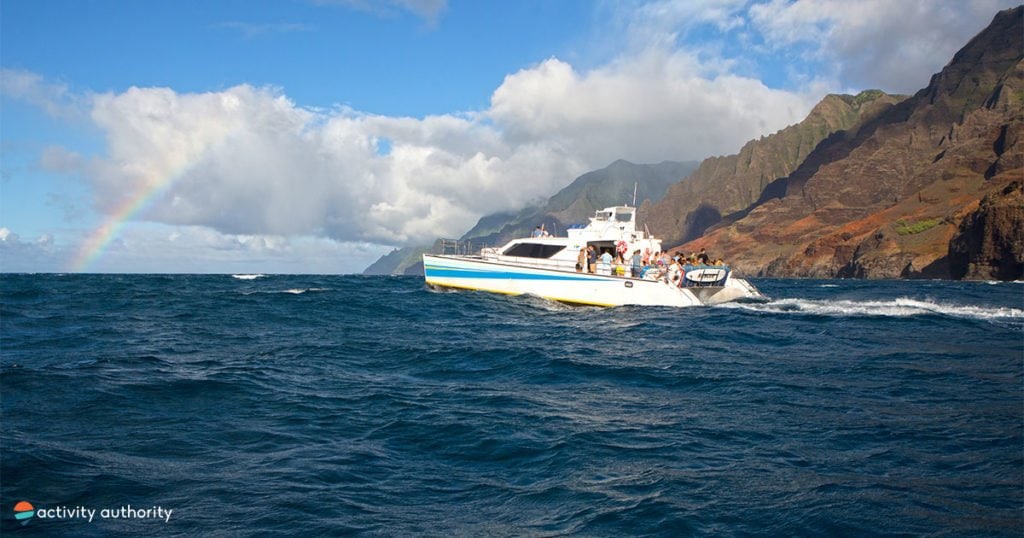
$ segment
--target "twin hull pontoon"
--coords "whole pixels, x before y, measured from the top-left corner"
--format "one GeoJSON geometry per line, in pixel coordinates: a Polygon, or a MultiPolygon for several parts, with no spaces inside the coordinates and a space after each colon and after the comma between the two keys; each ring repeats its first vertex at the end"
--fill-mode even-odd
{"type": "Polygon", "coordinates": [[[586,227],[568,230],[567,236],[553,237],[546,236],[516,239],[499,248],[486,248],[473,255],[423,254],[425,282],[432,287],[478,290],[512,295],[529,294],[564,303],[603,306],[633,305],[686,306],[717,304],[743,298],[762,297],[759,291],[745,280],[732,277],[728,266],[687,266],[681,271],[682,280],[674,282],[664,277],[640,278],[615,274],[613,267],[599,264],[597,273],[576,270],[577,257],[581,248],[592,246],[598,251],[624,252],[627,260],[637,250],[655,253],[661,250],[661,242],[635,227],[635,207],[617,206],[598,211],[586,227]]]}

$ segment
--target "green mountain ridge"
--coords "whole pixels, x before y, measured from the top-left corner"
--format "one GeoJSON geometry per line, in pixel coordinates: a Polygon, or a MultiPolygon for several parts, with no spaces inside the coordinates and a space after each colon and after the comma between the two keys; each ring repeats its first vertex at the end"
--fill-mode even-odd
{"type": "Polygon", "coordinates": [[[689,178],[670,187],[661,201],[637,215],[666,245],[677,244],[699,237],[707,230],[732,215],[738,214],[759,200],[766,191],[770,193],[774,182],[794,172],[820,144],[830,137],[852,130],[903,100],[905,96],[892,96],[878,90],[867,90],[855,95],[828,94],[812,110],[804,120],[765,137],[747,142],[736,155],[706,158],[689,178]]]}
{"type": "MultiPolygon", "coordinates": [[[[739,274],[780,277],[1024,279],[1024,101],[1024,5],[997,13],[990,25],[967,43],[924,88],[908,98],[870,89],[855,95],[827,95],[803,121],[745,144],[737,154],[705,158],[694,171],[670,183],[660,200],[640,188],[638,222],[645,225],[669,247],[690,251],[703,248],[727,260],[739,274]]],[[[631,167],[646,166],[617,161],[607,168],[585,174],[540,206],[525,209],[513,216],[487,216],[462,238],[500,243],[511,237],[525,236],[539,223],[558,234],[568,223],[584,221],[595,209],[632,200],[631,167]]]]}
{"type": "MultiPolygon", "coordinates": [[[[735,270],[747,275],[830,278],[932,278],[1017,280],[1024,278],[1024,159],[1021,134],[1024,130],[1024,5],[997,13],[989,27],[970,40],[921,91],[824,138],[792,172],[772,182],[752,205],[734,215],[711,224],[695,239],[682,226],[692,215],[669,212],[661,216],[685,242],[678,247],[684,250],[706,248],[730,261],[735,270]]],[[[742,182],[741,178],[725,176],[718,187],[723,190],[742,182]]]]}

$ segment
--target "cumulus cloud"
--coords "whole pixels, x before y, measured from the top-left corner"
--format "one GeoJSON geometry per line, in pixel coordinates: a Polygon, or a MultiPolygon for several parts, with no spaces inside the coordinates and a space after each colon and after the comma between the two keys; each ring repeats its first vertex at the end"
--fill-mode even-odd
{"type": "MultiPolygon", "coordinates": [[[[686,35],[699,27],[727,33],[760,32],[767,47],[803,44],[806,53],[834,59],[846,78],[875,82],[912,73],[912,68],[897,69],[898,62],[945,62],[968,37],[936,36],[951,30],[956,15],[982,10],[978,5],[943,4],[930,10],[910,0],[907,7],[938,30],[917,22],[903,24],[904,32],[891,31],[892,10],[872,0],[849,4],[835,0],[772,1],[747,8],[745,2],[650,2],[633,11],[626,24],[630,43],[620,54],[593,68],[580,68],[554,57],[509,74],[493,93],[487,110],[419,118],[372,115],[348,108],[312,109],[293,102],[281,88],[241,85],[218,91],[185,94],[169,88],[133,88],[120,92],[78,96],[29,72],[5,72],[3,92],[45,108],[74,102],[105,137],[105,148],[100,155],[84,156],[50,147],[40,160],[49,170],[74,171],[88,181],[98,209],[111,215],[130,205],[143,205],[134,218],[179,227],[201,227],[232,246],[238,237],[322,237],[344,244],[406,245],[427,243],[439,236],[459,236],[485,214],[519,209],[527,203],[548,196],[580,174],[622,158],[638,162],[697,159],[736,152],[744,142],[800,121],[831,85],[817,80],[796,89],[777,89],[733,69],[732,58],[710,48],[685,47],[686,35]]],[[[389,4],[434,18],[445,8],[445,2],[409,2],[389,4]]],[[[923,85],[934,67],[916,76],[911,90],[923,85]]]]}
{"type": "Polygon", "coordinates": [[[346,109],[324,112],[300,108],[277,90],[240,85],[221,92],[182,94],[160,88],[134,88],[119,94],[104,94],[94,97],[91,117],[107,136],[107,154],[90,162],[85,174],[93,183],[97,203],[105,213],[112,213],[143,193],[156,193],[143,218],[170,224],[198,224],[229,233],[297,235],[302,234],[325,235],[339,240],[372,241],[393,244],[429,240],[440,233],[458,234],[481,214],[522,205],[527,200],[550,191],[553,179],[579,171],[566,169],[564,164],[539,165],[522,159],[535,155],[557,164],[548,153],[511,147],[493,127],[478,119],[444,116],[420,119],[371,116],[346,109]]]}
{"type": "Polygon", "coordinates": [[[35,240],[27,241],[22,240],[20,235],[5,227],[0,227],[0,272],[12,273],[23,272],[54,272],[62,270],[64,255],[63,249],[55,245],[53,236],[48,234],[39,235],[35,240]]]}
{"type": "Polygon", "coordinates": [[[660,49],[648,49],[640,54],[582,74],[563,61],[552,59],[508,77],[493,95],[490,115],[504,128],[509,139],[519,143],[541,140],[556,145],[589,165],[611,160],[609,156],[622,156],[642,163],[668,159],[695,159],[735,151],[745,141],[773,131],[800,120],[813,104],[814,97],[769,88],[757,80],[731,75],[708,78],[701,76],[703,69],[697,58],[681,53],[670,53],[660,49]]]}
{"type": "MultiPolygon", "coordinates": [[[[682,54],[652,49],[589,72],[579,72],[563,60],[551,59],[508,76],[494,92],[490,109],[472,114],[409,118],[369,115],[345,108],[325,111],[299,107],[279,89],[243,85],[216,92],[182,94],[166,88],[141,88],[92,96],[90,118],[106,135],[106,154],[83,164],[102,212],[113,213],[144,193],[156,193],[141,218],[174,225],[200,225],[231,234],[321,235],[339,240],[400,244],[430,242],[435,236],[459,236],[484,214],[518,209],[530,201],[548,196],[583,171],[602,167],[619,157],[644,162],[695,158],[734,151],[745,141],[802,119],[813,102],[812,98],[767,88],[758,81],[735,76],[701,77],[699,61],[682,54]]],[[[50,150],[46,160],[56,169],[75,165],[79,156],[50,150]]]]}
{"type": "Polygon", "coordinates": [[[936,2],[932,0],[903,0],[897,4],[887,0],[864,0],[853,2],[842,0],[772,0],[766,3],[752,5],[749,10],[751,24],[762,36],[766,45],[775,50],[798,46],[806,57],[834,67],[836,76],[847,88],[880,88],[889,92],[912,93],[926,85],[931,75],[941,69],[966,42],[985,27],[997,11],[1015,6],[1019,0],[977,0],[969,2],[936,2]]]}

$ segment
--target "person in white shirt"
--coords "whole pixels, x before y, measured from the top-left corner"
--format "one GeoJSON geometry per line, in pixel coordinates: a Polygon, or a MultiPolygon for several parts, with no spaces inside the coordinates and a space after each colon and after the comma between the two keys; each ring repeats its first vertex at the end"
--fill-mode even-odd
{"type": "Polygon", "coordinates": [[[612,255],[606,250],[601,254],[600,259],[599,274],[611,275],[611,263],[613,259],[612,255]]]}

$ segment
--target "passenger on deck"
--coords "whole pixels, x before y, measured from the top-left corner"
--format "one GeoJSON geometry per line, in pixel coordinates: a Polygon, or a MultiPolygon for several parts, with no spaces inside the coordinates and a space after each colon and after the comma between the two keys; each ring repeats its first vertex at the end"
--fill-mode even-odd
{"type": "Polygon", "coordinates": [[[637,250],[635,250],[631,259],[631,276],[635,278],[639,278],[641,274],[642,260],[641,252],[638,248],[637,250]]]}
{"type": "Polygon", "coordinates": [[[542,228],[539,224],[532,233],[531,236],[533,238],[538,238],[542,236],[543,234],[542,228]]]}
{"type": "Polygon", "coordinates": [[[703,265],[707,265],[709,261],[709,257],[704,248],[700,248],[700,252],[697,256],[697,260],[703,265]]]}
{"type": "Polygon", "coordinates": [[[596,273],[597,265],[597,255],[595,247],[591,245],[587,247],[588,253],[588,273],[596,273]]]}
{"type": "Polygon", "coordinates": [[[587,248],[580,248],[578,255],[576,266],[575,265],[576,272],[583,272],[586,267],[587,263],[587,248]]]}
{"type": "Polygon", "coordinates": [[[673,260],[671,264],[669,265],[667,273],[667,282],[675,286],[680,286],[682,274],[682,268],[678,261],[679,260],[673,260]]]}
{"type": "Polygon", "coordinates": [[[600,256],[600,263],[599,267],[598,274],[611,275],[611,265],[613,258],[609,251],[605,250],[600,256]]]}

